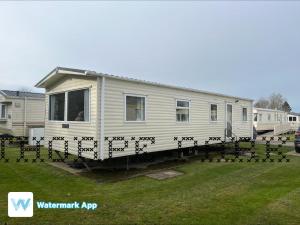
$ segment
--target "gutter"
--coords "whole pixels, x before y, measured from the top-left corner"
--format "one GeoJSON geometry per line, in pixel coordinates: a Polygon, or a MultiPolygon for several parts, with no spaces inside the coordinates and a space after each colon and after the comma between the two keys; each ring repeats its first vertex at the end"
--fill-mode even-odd
{"type": "Polygon", "coordinates": [[[23,129],[23,135],[26,136],[26,132],[27,122],[27,97],[25,97],[24,100],[24,129],[23,127],[24,131],[23,129]]]}

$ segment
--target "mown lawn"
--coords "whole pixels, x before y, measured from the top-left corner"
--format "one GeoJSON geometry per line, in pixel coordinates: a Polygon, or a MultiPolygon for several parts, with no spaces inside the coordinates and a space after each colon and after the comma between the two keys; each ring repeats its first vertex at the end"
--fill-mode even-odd
{"type": "MultiPolygon", "coordinates": [[[[245,225],[256,224],[273,225],[300,224],[300,157],[288,157],[292,160],[287,163],[270,162],[232,163],[227,162],[216,163],[202,162],[196,159],[185,163],[178,163],[176,169],[185,173],[184,175],[169,180],[159,181],[142,176],[127,180],[108,182],[98,182],[102,175],[98,174],[99,180],[88,176],[75,176],[44,163],[32,163],[0,162],[0,223],[17,224],[127,224],[220,224],[229,225],[240,224],[245,225]],[[98,203],[99,207],[96,211],[76,210],[45,210],[34,208],[34,218],[7,218],[7,193],[14,191],[27,191],[34,192],[34,200],[58,202],[88,201],[98,203]]],[[[15,155],[15,149],[10,149],[10,158],[15,155]]]]}

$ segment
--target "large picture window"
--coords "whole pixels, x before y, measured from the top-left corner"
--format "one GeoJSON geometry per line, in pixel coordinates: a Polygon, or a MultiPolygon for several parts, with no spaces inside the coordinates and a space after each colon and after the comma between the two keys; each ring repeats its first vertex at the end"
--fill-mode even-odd
{"type": "Polygon", "coordinates": [[[2,104],[0,104],[0,117],[1,119],[5,119],[6,117],[6,105],[2,104]]]}
{"type": "Polygon", "coordinates": [[[247,116],[248,118],[247,113],[247,108],[243,108],[242,111],[242,119],[243,121],[247,121],[248,120],[247,116]]]}
{"type": "Polygon", "coordinates": [[[65,103],[65,93],[59,93],[61,94],[57,94],[51,95],[49,97],[49,120],[62,121],[64,121],[65,103]]]}
{"type": "Polygon", "coordinates": [[[189,122],[189,113],[190,103],[189,101],[181,100],[177,100],[176,103],[176,121],[179,122],[189,122]]]}
{"type": "Polygon", "coordinates": [[[72,91],[68,92],[68,97],[67,120],[70,121],[89,121],[89,91],[87,88],[86,90],[82,90],[72,91]]]}
{"type": "Polygon", "coordinates": [[[217,121],[217,105],[215,104],[211,104],[210,107],[210,120],[213,121],[217,121]]]}
{"type": "Polygon", "coordinates": [[[79,90],[67,92],[67,94],[63,93],[55,94],[49,96],[49,120],[56,121],[89,121],[89,89],[85,89],[83,90],[79,90]],[[65,118],[65,108],[67,113],[67,118],[65,118]],[[68,103],[66,106],[66,98],[68,103]]]}
{"type": "Polygon", "coordinates": [[[143,96],[132,96],[126,95],[126,121],[145,121],[145,99],[147,99],[143,96]]]}

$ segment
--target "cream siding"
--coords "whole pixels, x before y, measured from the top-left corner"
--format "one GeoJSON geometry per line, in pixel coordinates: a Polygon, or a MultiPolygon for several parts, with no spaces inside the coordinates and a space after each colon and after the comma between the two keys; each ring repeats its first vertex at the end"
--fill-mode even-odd
{"type": "Polygon", "coordinates": [[[27,98],[26,103],[26,122],[24,125],[25,119],[25,98],[13,98],[1,96],[0,101],[12,101],[7,106],[7,118],[6,122],[0,122],[0,126],[10,130],[14,136],[28,136],[29,127],[35,126],[36,127],[44,127],[45,106],[44,105],[46,100],[42,99],[27,98]]]}
{"type": "MultiPolygon", "coordinates": [[[[11,130],[12,127],[11,120],[8,115],[11,115],[11,104],[3,103],[5,104],[7,108],[6,107],[7,112],[7,116],[6,120],[2,120],[2,122],[0,119],[0,133],[3,132],[8,131],[6,130],[11,130]],[[1,128],[5,129],[2,132],[1,128]]],[[[0,92],[0,104],[1,102],[6,100],[5,96],[3,96],[0,92]]]]}
{"type": "MultiPolygon", "coordinates": [[[[159,151],[177,148],[177,141],[174,141],[174,137],[183,137],[192,136],[197,140],[199,145],[203,144],[211,137],[220,137],[224,138],[225,126],[225,106],[227,102],[233,105],[233,133],[239,137],[248,137],[252,136],[252,101],[240,100],[236,103],[236,99],[228,97],[223,97],[215,95],[163,87],[147,84],[138,83],[109,78],[107,78],[105,89],[105,130],[105,137],[111,138],[117,136],[124,136],[129,142],[129,147],[125,151],[113,152],[113,157],[135,154],[135,142],[130,139],[132,137],[155,137],[157,142],[151,146],[150,142],[141,141],[140,144],[147,143],[147,147],[146,151],[159,151]],[[146,122],[125,122],[125,94],[146,95],[146,122]],[[190,123],[180,123],[176,122],[176,99],[185,99],[190,100],[191,104],[190,109],[190,123]],[[216,103],[218,106],[218,122],[211,122],[209,118],[210,108],[210,103],[216,103]],[[242,108],[247,107],[248,117],[248,121],[242,121],[242,108]]],[[[108,141],[104,142],[105,158],[109,157],[108,141]]],[[[192,146],[194,142],[184,142],[182,147],[192,146]]],[[[122,147],[121,142],[114,142],[114,147],[122,147]]]]}
{"type": "MultiPolygon", "coordinates": [[[[68,141],[69,145],[69,152],[77,155],[78,150],[78,146],[77,141],[74,141],[74,137],[92,137],[98,141],[98,146],[100,145],[99,141],[97,129],[97,125],[99,122],[98,116],[99,112],[97,79],[95,78],[87,79],[89,78],[83,78],[85,79],[69,76],[57,83],[51,87],[47,88],[46,101],[46,106],[45,135],[49,141],[54,137],[64,137],[68,141]],[[78,89],[90,88],[90,122],[77,122],[49,121],[48,117],[49,107],[49,95],[52,93],[57,93],[75,90],[78,89]],[[62,124],[69,124],[69,128],[62,128],[62,124]]],[[[64,151],[64,145],[62,141],[53,141],[53,149],[61,151],[64,151]]],[[[93,143],[88,141],[83,141],[82,146],[84,148],[93,148],[93,143]]],[[[93,152],[84,152],[82,156],[90,158],[94,158],[93,152]]],[[[97,147],[97,152],[99,151],[97,147]]]]}

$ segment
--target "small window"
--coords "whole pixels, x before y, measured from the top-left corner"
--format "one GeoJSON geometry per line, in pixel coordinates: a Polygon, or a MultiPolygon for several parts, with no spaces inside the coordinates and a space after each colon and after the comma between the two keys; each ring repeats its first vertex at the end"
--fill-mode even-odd
{"type": "Polygon", "coordinates": [[[137,96],[126,96],[126,121],[145,121],[145,102],[146,98],[145,97],[137,96]]]}
{"type": "Polygon", "coordinates": [[[217,105],[215,104],[211,104],[210,111],[210,120],[213,121],[217,121],[217,105]]]}
{"type": "Polygon", "coordinates": [[[256,113],[254,113],[254,121],[257,122],[257,120],[258,114],[256,113]]]}
{"type": "Polygon", "coordinates": [[[248,117],[247,112],[247,108],[243,108],[242,111],[242,117],[243,121],[247,121],[248,120],[247,115],[248,117]]]}
{"type": "Polygon", "coordinates": [[[293,121],[296,121],[296,117],[293,117],[293,121]]]}
{"type": "Polygon", "coordinates": [[[0,110],[1,112],[0,117],[1,115],[1,119],[5,119],[6,117],[6,105],[2,104],[0,106],[1,106],[0,110]]]}
{"type": "Polygon", "coordinates": [[[65,103],[65,93],[59,93],[61,94],[57,94],[51,95],[49,97],[49,120],[62,121],[64,121],[65,103]]]}
{"type": "Polygon", "coordinates": [[[268,114],[268,121],[271,121],[271,114],[268,114]]]}
{"type": "Polygon", "coordinates": [[[87,89],[83,90],[72,91],[68,92],[68,121],[89,121],[89,90],[87,89]]]}
{"type": "Polygon", "coordinates": [[[189,122],[189,113],[190,103],[189,101],[181,100],[176,100],[176,121],[179,122],[189,122]]]}

